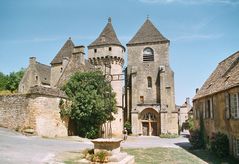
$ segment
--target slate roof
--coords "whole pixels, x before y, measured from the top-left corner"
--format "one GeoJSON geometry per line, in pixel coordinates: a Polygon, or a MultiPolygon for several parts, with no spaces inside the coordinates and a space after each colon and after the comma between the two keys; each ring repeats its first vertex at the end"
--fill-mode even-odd
{"type": "Polygon", "coordinates": [[[42,84],[45,84],[50,85],[51,68],[50,66],[42,64],[38,62],[36,62],[35,67],[38,73],[39,77],[40,80],[42,84]]]}
{"type": "Polygon", "coordinates": [[[51,65],[56,64],[61,64],[63,60],[64,57],[66,57],[70,58],[72,54],[74,48],[74,44],[71,39],[70,37],[65,43],[63,46],[51,62],[51,65]]]}
{"type": "Polygon", "coordinates": [[[85,59],[85,63],[84,65],[79,62],[74,62],[78,60],[73,57],[69,62],[67,66],[64,70],[56,85],[58,87],[62,87],[70,78],[74,73],[79,72],[83,72],[87,71],[94,70],[94,66],[89,63],[88,60],[85,59]]]}
{"type": "Polygon", "coordinates": [[[169,42],[169,40],[164,37],[152,23],[148,18],[140,28],[133,38],[127,43],[127,46],[141,44],[150,43],[165,42],[169,42]]]}
{"type": "Polygon", "coordinates": [[[111,18],[109,18],[107,24],[103,30],[100,34],[98,38],[89,45],[88,48],[98,46],[112,45],[116,45],[121,46],[125,51],[125,47],[123,46],[122,45],[118,39],[111,22],[111,18]]]}
{"type": "Polygon", "coordinates": [[[197,93],[194,98],[194,100],[213,94],[219,92],[229,89],[236,86],[239,86],[239,51],[236,52],[224,60],[219,63],[217,67],[203,85],[197,93]]]}

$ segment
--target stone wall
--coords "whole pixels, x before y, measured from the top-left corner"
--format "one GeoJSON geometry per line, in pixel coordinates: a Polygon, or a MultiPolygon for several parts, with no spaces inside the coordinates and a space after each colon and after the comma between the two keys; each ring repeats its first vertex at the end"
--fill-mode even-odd
{"type": "Polygon", "coordinates": [[[28,100],[26,95],[21,95],[14,95],[0,96],[0,126],[16,130],[21,130],[28,127],[33,123],[30,116],[30,112],[28,108],[27,109],[28,104],[28,100]]]}
{"type": "Polygon", "coordinates": [[[20,131],[24,131],[27,129],[31,129],[35,135],[50,137],[63,136],[67,136],[67,126],[68,122],[61,119],[60,115],[59,102],[61,98],[56,96],[44,94],[37,92],[39,93],[24,94],[4,96],[0,96],[0,126],[20,131]]]}

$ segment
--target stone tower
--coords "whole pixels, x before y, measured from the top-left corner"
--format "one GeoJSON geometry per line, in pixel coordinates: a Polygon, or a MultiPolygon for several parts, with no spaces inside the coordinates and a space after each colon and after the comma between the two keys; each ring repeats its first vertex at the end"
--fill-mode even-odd
{"type": "Polygon", "coordinates": [[[157,136],[163,133],[178,133],[178,120],[175,107],[174,86],[174,74],[170,67],[169,60],[169,47],[170,41],[163,36],[156,28],[148,18],[133,38],[127,43],[128,57],[128,62],[126,80],[126,105],[127,109],[124,114],[127,119],[132,123],[132,133],[136,135],[153,135],[157,136]]]}
{"type": "Polygon", "coordinates": [[[111,84],[114,92],[116,93],[117,107],[118,112],[114,115],[115,119],[112,123],[111,126],[113,135],[121,135],[123,130],[123,121],[122,100],[122,81],[119,80],[114,78],[115,77],[122,74],[122,67],[124,63],[124,55],[125,49],[119,41],[115,32],[112,25],[111,18],[109,18],[107,24],[103,30],[100,34],[99,37],[88,46],[88,54],[89,62],[102,70],[104,73],[112,75],[111,78],[111,84]]]}
{"type": "Polygon", "coordinates": [[[51,85],[52,87],[56,87],[57,84],[64,71],[64,70],[69,62],[70,59],[72,55],[74,48],[74,44],[71,39],[70,37],[65,43],[63,46],[51,62],[51,85]]]}

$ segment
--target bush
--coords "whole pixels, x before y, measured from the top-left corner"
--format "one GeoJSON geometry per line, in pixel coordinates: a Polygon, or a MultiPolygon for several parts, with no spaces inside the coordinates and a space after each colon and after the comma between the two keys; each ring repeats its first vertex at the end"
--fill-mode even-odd
{"type": "Polygon", "coordinates": [[[160,138],[177,138],[179,136],[176,134],[164,133],[166,134],[160,134],[160,138]]]}
{"type": "Polygon", "coordinates": [[[217,156],[222,158],[223,157],[227,156],[229,153],[229,141],[227,135],[219,132],[215,134],[211,139],[211,150],[216,153],[217,156]]]}
{"type": "Polygon", "coordinates": [[[126,121],[124,125],[124,126],[127,130],[128,134],[131,134],[132,133],[131,129],[132,127],[130,122],[128,121],[126,121]]]}
{"type": "Polygon", "coordinates": [[[204,141],[201,133],[200,130],[197,129],[195,130],[190,131],[190,135],[189,140],[194,149],[197,149],[204,148],[204,141]]]}

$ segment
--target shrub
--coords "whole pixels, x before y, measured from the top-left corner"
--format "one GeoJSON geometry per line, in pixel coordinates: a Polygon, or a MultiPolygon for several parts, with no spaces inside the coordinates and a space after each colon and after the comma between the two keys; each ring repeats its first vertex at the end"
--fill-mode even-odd
{"type": "Polygon", "coordinates": [[[219,132],[215,134],[211,139],[211,150],[216,153],[217,156],[222,158],[223,157],[227,156],[229,153],[229,141],[227,135],[219,132]]]}
{"type": "Polygon", "coordinates": [[[132,133],[131,129],[132,127],[130,122],[128,121],[126,121],[124,125],[124,126],[127,130],[128,134],[131,134],[132,133]]]}
{"type": "Polygon", "coordinates": [[[99,151],[98,153],[94,154],[93,159],[92,157],[92,162],[94,162],[107,163],[108,161],[108,153],[105,151],[99,151]]]}
{"type": "Polygon", "coordinates": [[[164,133],[166,134],[160,134],[160,138],[177,138],[179,136],[176,134],[164,133]]]}
{"type": "Polygon", "coordinates": [[[194,149],[197,149],[204,148],[204,141],[201,133],[200,130],[197,129],[195,130],[190,131],[190,135],[189,140],[194,149]]]}

